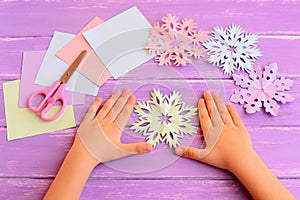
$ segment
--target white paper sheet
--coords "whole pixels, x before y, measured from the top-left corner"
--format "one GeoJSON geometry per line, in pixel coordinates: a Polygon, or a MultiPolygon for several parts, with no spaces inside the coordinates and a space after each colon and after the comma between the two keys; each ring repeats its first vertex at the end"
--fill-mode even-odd
{"type": "MultiPolygon", "coordinates": [[[[58,80],[69,66],[61,60],[54,54],[59,50],[71,40],[75,37],[75,35],[66,33],[59,32],[55,32],[52,39],[50,44],[35,80],[35,84],[43,85],[44,86],[48,86],[52,85],[54,81],[58,80]]],[[[70,79],[67,84],[67,90],[90,95],[96,96],[98,92],[99,87],[91,81],[76,71],[75,71],[70,79]]]]}
{"type": "Polygon", "coordinates": [[[143,63],[154,57],[148,54],[147,50],[144,47],[146,46],[148,39],[150,24],[136,7],[133,7],[106,21],[94,28],[88,31],[83,33],[84,36],[101,60],[111,73],[114,78],[118,78],[129,71],[137,67],[143,63]]]}

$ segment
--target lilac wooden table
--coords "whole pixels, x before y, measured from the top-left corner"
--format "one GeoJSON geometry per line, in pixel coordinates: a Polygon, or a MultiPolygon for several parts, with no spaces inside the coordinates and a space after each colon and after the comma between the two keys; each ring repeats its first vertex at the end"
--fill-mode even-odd
{"type": "MultiPolygon", "coordinates": [[[[278,117],[274,118],[262,112],[252,115],[246,115],[240,105],[235,105],[244,120],[252,139],[254,147],[261,157],[286,186],[300,199],[300,122],[299,118],[300,108],[300,70],[299,63],[300,41],[300,0],[287,0],[283,1],[273,0],[240,1],[236,0],[202,1],[187,0],[161,1],[152,0],[144,1],[97,1],[89,2],[76,0],[70,1],[57,1],[44,2],[26,1],[0,1],[0,85],[1,89],[0,106],[0,199],[39,199],[43,196],[54,177],[63,159],[70,147],[76,129],[65,130],[10,142],[6,142],[6,126],[4,113],[2,87],[3,82],[20,78],[22,51],[41,50],[46,49],[54,31],[76,33],[93,17],[97,15],[105,20],[122,11],[132,6],[137,5],[151,23],[157,21],[167,13],[172,13],[180,17],[186,17],[193,18],[203,30],[209,31],[214,25],[227,26],[233,23],[241,25],[246,31],[259,33],[259,46],[265,55],[256,62],[262,65],[277,61],[281,74],[296,80],[292,92],[296,100],[292,103],[282,106],[278,117]]],[[[82,199],[233,199],[251,199],[244,187],[228,172],[193,161],[182,159],[178,160],[162,169],[149,173],[125,173],[103,165],[97,167],[92,174],[82,194],[82,199]]],[[[227,100],[235,87],[229,78],[208,77],[200,74],[192,67],[176,69],[172,68],[159,68],[151,61],[129,73],[118,81],[110,80],[101,88],[100,95],[107,98],[116,85],[123,87],[134,85],[147,85],[138,89],[138,100],[146,99],[151,88],[147,83],[156,82],[166,86],[172,90],[184,91],[188,84],[195,92],[195,97],[186,95],[185,100],[195,104],[195,99],[199,98],[206,87],[207,80],[223,85],[225,89],[224,95],[227,100]],[[181,75],[174,78],[169,73],[170,69],[181,75]]],[[[78,125],[86,109],[87,105],[75,107],[78,125]]],[[[198,135],[195,140],[197,145],[198,135]]]]}

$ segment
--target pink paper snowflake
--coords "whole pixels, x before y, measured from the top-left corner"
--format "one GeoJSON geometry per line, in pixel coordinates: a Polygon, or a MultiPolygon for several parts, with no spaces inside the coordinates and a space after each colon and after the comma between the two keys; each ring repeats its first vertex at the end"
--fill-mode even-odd
{"type": "Polygon", "coordinates": [[[195,30],[199,27],[192,19],[183,19],[180,23],[178,17],[169,14],[161,19],[162,25],[158,22],[154,24],[150,31],[150,40],[146,48],[148,49],[150,54],[156,54],[155,61],[159,63],[159,65],[169,65],[173,64],[177,66],[184,66],[188,63],[191,63],[191,57],[197,59],[203,56],[204,51],[200,44],[205,40],[206,34],[202,31],[195,30]]]}
{"type": "Polygon", "coordinates": [[[293,80],[282,77],[277,77],[278,67],[276,63],[272,63],[272,64],[265,66],[262,71],[259,66],[254,66],[254,70],[249,73],[249,76],[239,75],[233,74],[233,79],[235,80],[235,84],[243,88],[239,90],[235,90],[230,100],[235,103],[245,104],[244,107],[247,113],[254,113],[260,111],[263,106],[265,111],[269,113],[274,116],[277,116],[280,107],[277,102],[285,103],[293,101],[295,99],[289,94],[282,91],[289,90],[293,84],[293,80]]]}

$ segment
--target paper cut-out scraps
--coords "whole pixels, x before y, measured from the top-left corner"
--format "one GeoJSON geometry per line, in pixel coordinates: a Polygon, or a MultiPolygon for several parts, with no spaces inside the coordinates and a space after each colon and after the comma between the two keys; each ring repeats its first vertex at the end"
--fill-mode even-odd
{"type": "Polygon", "coordinates": [[[254,66],[254,70],[249,73],[249,77],[242,75],[238,75],[234,74],[233,79],[235,80],[235,84],[243,88],[239,90],[235,90],[230,99],[232,102],[236,103],[245,104],[244,107],[247,113],[254,113],[260,111],[263,106],[265,111],[269,113],[274,116],[277,116],[280,107],[277,102],[285,103],[293,101],[295,99],[289,94],[283,91],[289,90],[293,84],[293,80],[282,77],[277,77],[278,67],[276,63],[272,63],[272,64],[265,66],[262,71],[259,66],[254,66]]]}
{"type": "Polygon", "coordinates": [[[137,133],[142,133],[146,138],[147,142],[155,147],[159,142],[163,142],[169,145],[170,148],[178,146],[181,138],[183,138],[185,134],[191,135],[193,134],[197,134],[197,128],[190,123],[191,118],[196,115],[197,111],[195,107],[190,106],[186,106],[184,102],[181,101],[181,94],[177,92],[173,92],[169,95],[163,95],[158,89],[156,90],[154,89],[151,93],[151,99],[145,102],[140,102],[134,107],[134,111],[138,116],[138,120],[129,128],[137,133]]]}
{"type": "Polygon", "coordinates": [[[258,57],[262,56],[262,53],[257,47],[258,36],[254,34],[245,32],[242,28],[233,24],[233,25],[225,28],[219,27],[214,27],[211,34],[212,38],[204,42],[203,45],[206,49],[208,56],[207,61],[215,66],[219,66],[223,71],[225,75],[230,75],[236,70],[243,70],[249,73],[253,68],[253,63],[258,57]]]}
{"type": "Polygon", "coordinates": [[[198,26],[192,19],[185,18],[180,22],[178,17],[169,14],[161,19],[162,23],[156,22],[150,31],[150,39],[146,48],[148,49],[150,54],[156,54],[155,61],[160,65],[170,65],[172,64],[176,66],[186,66],[187,63],[191,63],[191,58],[198,59],[203,56],[204,49],[202,48],[201,44],[205,39],[206,35],[202,30],[197,30],[198,26]]]}

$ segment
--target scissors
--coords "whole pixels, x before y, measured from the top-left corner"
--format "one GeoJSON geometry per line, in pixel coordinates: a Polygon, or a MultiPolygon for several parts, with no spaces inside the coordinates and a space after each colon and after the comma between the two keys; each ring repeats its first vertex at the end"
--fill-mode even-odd
{"type": "Polygon", "coordinates": [[[67,84],[68,81],[88,51],[84,50],[78,55],[78,56],[64,73],[61,78],[53,83],[49,88],[42,90],[36,92],[31,95],[28,100],[28,106],[31,111],[37,113],[37,115],[39,115],[42,120],[47,122],[55,120],[63,113],[66,107],[66,102],[64,94],[67,84]],[[56,102],[61,102],[61,107],[60,109],[54,116],[50,117],[46,117],[46,113],[53,107],[56,102]],[[32,106],[33,98],[35,98],[40,95],[44,96],[44,97],[40,104],[36,107],[32,106]]]}

